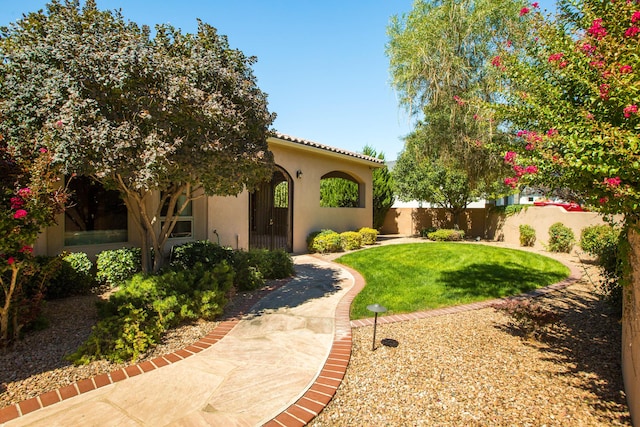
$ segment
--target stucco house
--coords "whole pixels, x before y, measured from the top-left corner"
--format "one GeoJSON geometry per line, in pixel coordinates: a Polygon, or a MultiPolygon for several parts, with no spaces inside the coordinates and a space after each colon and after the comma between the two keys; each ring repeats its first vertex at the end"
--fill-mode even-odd
{"type": "MultiPolygon", "coordinates": [[[[306,239],[309,233],[322,229],[332,229],[339,232],[372,226],[372,170],[384,166],[382,160],[303,139],[281,134],[268,138],[269,149],[273,152],[276,168],[271,181],[263,183],[255,192],[244,191],[235,197],[206,197],[193,201],[190,207],[183,212],[165,248],[168,252],[172,246],[190,241],[206,239],[236,249],[264,248],[283,249],[295,253],[306,253],[306,239]],[[350,208],[320,207],[320,181],[328,178],[344,178],[357,184],[359,196],[358,207],[350,208]]],[[[45,230],[38,239],[35,249],[37,254],[56,255],[63,251],[84,252],[93,257],[104,250],[140,245],[138,231],[117,193],[105,190],[100,184],[82,178],[73,180],[74,204],[58,218],[57,224],[45,230]]]]}

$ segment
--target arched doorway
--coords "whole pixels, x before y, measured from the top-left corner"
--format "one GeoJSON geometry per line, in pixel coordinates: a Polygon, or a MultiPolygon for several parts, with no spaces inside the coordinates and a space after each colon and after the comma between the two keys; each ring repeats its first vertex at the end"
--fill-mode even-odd
{"type": "Polygon", "coordinates": [[[293,181],[287,172],[277,167],[270,182],[262,183],[250,196],[250,219],[249,242],[250,248],[279,249],[291,252],[292,248],[293,225],[292,214],[293,195],[292,186],[293,181]]]}

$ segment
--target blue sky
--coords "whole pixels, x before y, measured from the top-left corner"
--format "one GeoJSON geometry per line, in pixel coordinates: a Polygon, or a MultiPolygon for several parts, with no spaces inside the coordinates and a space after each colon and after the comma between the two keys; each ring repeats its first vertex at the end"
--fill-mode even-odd
{"type": "MultiPolygon", "coordinates": [[[[259,59],[254,68],[260,88],[269,95],[269,109],[278,115],[273,128],[282,133],[353,151],[361,151],[366,144],[380,152],[384,152],[387,160],[394,160],[403,147],[402,137],[411,131],[410,117],[398,104],[396,95],[389,83],[388,60],[385,54],[386,30],[391,16],[409,12],[413,0],[325,0],[321,1],[299,0],[183,0],[179,1],[119,0],[97,0],[100,9],[121,9],[125,18],[140,24],[170,23],[184,32],[194,32],[199,19],[217,28],[220,34],[228,35],[230,46],[259,59]]],[[[0,26],[16,21],[25,13],[43,8],[47,2],[42,0],[0,0],[0,26]]]]}

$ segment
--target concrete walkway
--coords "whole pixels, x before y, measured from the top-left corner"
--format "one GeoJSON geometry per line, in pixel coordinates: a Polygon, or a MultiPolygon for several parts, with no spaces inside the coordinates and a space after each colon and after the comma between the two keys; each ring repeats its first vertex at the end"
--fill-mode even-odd
{"type": "MultiPolygon", "coordinates": [[[[364,281],[358,272],[331,262],[334,254],[322,256],[303,255],[294,257],[297,275],[290,282],[266,295],[243,318],[223,322],[210,334],[191,346],[168,355],[83,381],[0,410],[1,426],[301,426],[307,424],[329,403],[345,375],[351,352],[351,327],[372,326],[373,318],[349,322],[349,311],[352,300],[364,286],[364,281]]],[[[378,323],[389,323],[448,314],[487,307],[495,300],[403,315],[378,317],[378,323]]],[[[571,268],[571,276],[560,283],[530,293],[525,297],[533,297],[559,289],[577,281],[582,276],[576,265],[567,258],[558,260],[571,268]]],[[[415,238],[394,238],[379,243],[383,244],[425,242],[415,238]]]]}
{"type": "MultiPolygon", "coordinates": [[[[223,338],[211,345],[212,336],[180,352],[160,358],[147,365],[136,365],[136,370],[125,369],[127,378],[118,379],[114,372],[106,379],[112,382],[101,386],[102,380],[95,378],[90,381],[94,389],[82,393],[83,384],[75,384],[76,395],[67,399],[59,389],[53,397],[54,403],[47,406],[51,399],[43,395],[27,404],[20,404],[14,409],[19,416],[3,424],[7,426],[212,426],[302,425],[312,419],[328,402],[340,383],[349,359],[351,340],[348,312],[352,298],[345,298],[354,285],[354,277],[345,269],[310,256],[297,256],[295,260],[297,275],[292,281],[269,294],[253,307],[248,315],[229,327],[223,338]]],[[[13,413],[4,407],[5,419],[13,413]]]]}

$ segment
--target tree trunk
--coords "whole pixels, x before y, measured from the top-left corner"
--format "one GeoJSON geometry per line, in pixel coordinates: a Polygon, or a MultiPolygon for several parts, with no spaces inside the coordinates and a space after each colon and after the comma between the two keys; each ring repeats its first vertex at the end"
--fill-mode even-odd
{"type": "Polygon", "coordinates": [[[18,279],[19,267],[15,263],[11,265],[12,273],[11,278],[8,289],[5,287],[5,300],[4,307],[0,311],[0,335],[2,338],[2,343],[5,344],[8,342],[8,336],[9,320],[11,316],[11,305],[16,288],[18,283],[18,279]]]}
{"type": "Polygon", "coordinates": [[[633,425],[640,425],[640,230],[640,220],[629,226],[628,237],[630,247],[628,260],[629,266],[629,278],[623,290],[622,346],[622,367],[626,396],[633,425]]]}

